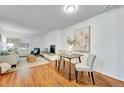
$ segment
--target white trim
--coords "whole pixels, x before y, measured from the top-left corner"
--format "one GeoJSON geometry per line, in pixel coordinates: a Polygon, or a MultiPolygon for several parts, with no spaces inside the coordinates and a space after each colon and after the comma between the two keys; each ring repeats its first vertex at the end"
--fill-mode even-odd
{"type": "Polygon", "coordinates": [[[102,71],[94,69],[96,70],[93,71],[95,71],[102,74],[112,78],[120,81],[124,82],[124,79],[118,77],[113,75],[111,75],[102,71]]]}

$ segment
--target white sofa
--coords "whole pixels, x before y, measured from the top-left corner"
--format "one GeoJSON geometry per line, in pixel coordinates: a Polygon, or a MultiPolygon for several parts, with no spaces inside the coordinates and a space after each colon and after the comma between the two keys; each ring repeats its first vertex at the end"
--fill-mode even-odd
{"type": "Polygon", "coordinates": [[[11,65],[16,65],[18,61],[18,55],[16,54],[12,54],[8,55],[0,56],[0,63],[7,63],[11,65]]]}

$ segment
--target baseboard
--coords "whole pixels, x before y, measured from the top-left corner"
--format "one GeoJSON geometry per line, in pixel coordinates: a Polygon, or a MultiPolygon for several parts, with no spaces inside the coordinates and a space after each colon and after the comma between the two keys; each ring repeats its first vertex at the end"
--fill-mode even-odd
{"type": "Polygon", "coordinates": [[[123,82],[124,82],[124,80],[119,78],[115,76],[113,76],[104,72],[98,70],[94,70],[94,71],[104,75],[116,80],[123,82]]]}

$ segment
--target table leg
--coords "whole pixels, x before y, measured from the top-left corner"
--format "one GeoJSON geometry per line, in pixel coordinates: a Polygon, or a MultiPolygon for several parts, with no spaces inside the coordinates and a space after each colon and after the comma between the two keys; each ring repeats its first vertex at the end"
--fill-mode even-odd
{"type": "Polygon", "coordinates": [[[55,68],[57,68],[57,66],[58,60],[55,60],[55,68]]]}
{"type": "Polygon", "coordinates": [[[58,71],[59,71],[61,63],[62,57],[61,55],[60,58],[60,59],[58,63],[58,71]]]}
{"type": "Polygon", "coordinates": [[[71,80],[71,59],[69,59],[69,80],[71,80]]]}
{"type": "Polygon", "coordinates": [[[65,68],[65,58],[63,61],[63,68],[65,68]]]}
{"type": "Polygon", "coordinates": [[[81,58],[79,56],[79,61],[81,64],[81,58]]]}

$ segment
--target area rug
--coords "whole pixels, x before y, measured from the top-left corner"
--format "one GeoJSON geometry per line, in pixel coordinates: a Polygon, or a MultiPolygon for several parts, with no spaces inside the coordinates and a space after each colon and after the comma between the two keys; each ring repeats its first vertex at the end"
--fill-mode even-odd
{"type": "Polygon", "coordinates": [[[10,69],[10,70],[6,73],[11,72],[23,69],[37,66],[47,64],[50,62],[48,60],[42,57],[38,57],[36,58],[36,62],[32,63],[27,62],[26,57],[22,57],[24,58],[20,58],[18,64],[17,62],[16,68],[14,67],[10,69]]]}

